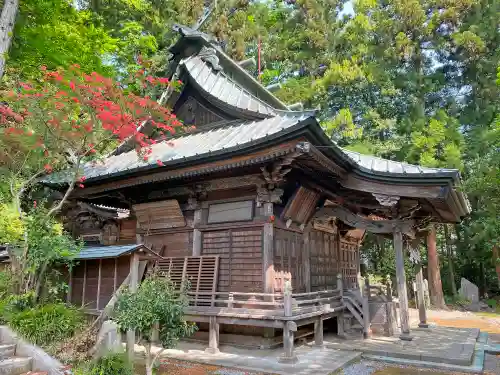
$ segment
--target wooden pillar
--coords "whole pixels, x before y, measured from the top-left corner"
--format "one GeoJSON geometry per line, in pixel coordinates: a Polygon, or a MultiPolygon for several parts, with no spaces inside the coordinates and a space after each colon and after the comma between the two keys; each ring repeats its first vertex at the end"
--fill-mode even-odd
{"type": "Polygon", "coordinates": [[[193,236],[193,242],[192,255],[195,256],[201,256],[202,250],[202,233],[199,229],[195,228],[201,223],[202,219],[202,211],[201,207],[200,207],[195,210],[194,214],[193,227],[194,225],[193,236]]]}
{"type": "Polygon", "coordinates": [[[309,293],[311,292],[311,280],[310,257],[310,246],[311,246],[309,238],[309,231],[308,231],[303,234],[304,245],[303,260],[302,259],[304,270],[304,280],[306,292],[309,293]]]}
{"type": "MultiPolygon", "coordinates": [[[[135,253],[131,255],[130,268],[130,274],[129,288],[131,292],[136,292],[138,287],[139,280],[139,254],[135,253]]],[[[128,330],[126,334],[127,336],[127,354],[129,358],[132,362],[134,358],[134,348],[136,336],[134,330],[128,330]]]]}
{"type": "Polygon", "coordinates": [[[205,349],[205,353],[215,354],[219,353],[219,324],[217,321],[217,317],[215,316],[210,316],[209,321],[209,347],[205,349]]]}
{"type": "Polygon", "coordinates": [[[97,292],[96,305],[96,310],[99,310],[100,308],[100,301],[99,303],[101,288],[102,269],[102,259],[99,259],[98,278],[97,292]]]}
{"type": "MultiPolygon", "coordinates": [[[[273,223],[264,223],[263,234],[263,275],[264,293],[274,294],[274,228],[273,223]]],[[[265,215],[269,217],[273,215],[273,203],[264,203],[264,209],[265,215]]]]}
{"type": "Polygon", "coordinates": [[[68,290],[67,295],[67,303],[71,303],[72,299],[73,280],[73,268],[71,265],[68,270],[69,274],[68,290]]]}
{"type": "Polygon", "coordinates": [[[422,266],[419,262],[417,265],[416,279],[417,299],[418,306],[419,312],[419,322],[418,326],[421,328],[428,328],[426,310],[425,304],[423,274],[422,266]]]}
{"type": "MultiPolygon", "coordinates": [[[[342,309],[337,317],[337,335],[342,338],[345,337],[344,326],[344,312],[342,309]]],[[[343,282],[342,273],[339,272],[337,275],[337,288],[339,291],[340,297],[343,298],[343,282]]],[[[343,303],[343,301],[341,298],[341,302],[343,303]]]]}
{"type": "Polygon", "coordinates": [[[323,346],[324,342],[323,335],[323,321],[320,315],[316,320],[314,324],[314,336],[315,346],[323,346]]]}
{"type": "Polygon", "coordinates": [[[87,262],[88,261],[84,260],[84,272],[83,283],[82,300],[82,305],[80,306],[84,307],[85,305],[86,290],[87,272],[87,262]]]}
{"type": "Polygon", "coordinates": [[[401,328],[402,334],[400,335],[400,339],[409,341],[413,339],[410,335],[409,317],[408,302],[405,271],[404,266],[403,241],[401,230],[395,229],[393,236],[396,263],[396,275],[400,310],[401,324],[401,328]]]}
{"type": "Polygon", "coordinates": [[[291,321],[288,321],[283,323],[283,341],[284,353],[278,358],[278,362],[283,363],[293,364],[298,362],[298,359],[294,351],[294,332],[298,329],[295,323],[291,321]]]}
{"type": "Polygon", "coordinates": [[[115,258],[114,265],[113,285],[113,292],[116,292],[117,288],[117,282],[118,264],[118,258],[115,258]]]}

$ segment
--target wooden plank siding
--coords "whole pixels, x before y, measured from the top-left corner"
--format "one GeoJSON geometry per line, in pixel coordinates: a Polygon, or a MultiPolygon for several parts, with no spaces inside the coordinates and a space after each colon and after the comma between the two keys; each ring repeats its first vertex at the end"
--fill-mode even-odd
{"type": "Polygon", "coordinates": [[[311,290],[314,291],[332,289],[336,288],[336,276],[340,269],[338,245],[338,236],[339,235],[316,230],[311,230],[309,233],[310,248],[311,290]]]}
{"type": "Polygon", "coordinates": [[[341,268],[343,276],[344,286],[346,288],[356,288],[358,283],[357,278],[359,270],[359,246],[357,241],[352,241],[348,239],[340,238],[340,250],[341,268]]]}
{"type": "Polygon", "coordinates": [[[291,279],[293,291],[297,293],[301,293],[306,291],[306,278],[303,259],[304,249],[304,243],[302,233],[275,228],[274,233],[274,249],[275,293],[283,293],[285,280],[291,279]]]}
{"type": "Polygon", "coordinates": [[[147,236],[144,240],[146,246],[160,255],[164,257],[183,257],[192,255],[192,249],[193,229],[186,229],[186,231],[173,233],[167,233],[147,236]]]}
{"type": "Polygon", "coordinates": [[[219,264],[218,291],[225,292],[231,291],[240,292],[262,292],[262,228],[253,228],[251,229],[234,229],[214,231],[207,231],[203,232],[203,242],[202,255],[218,255],[220,259],[219,264]]]}

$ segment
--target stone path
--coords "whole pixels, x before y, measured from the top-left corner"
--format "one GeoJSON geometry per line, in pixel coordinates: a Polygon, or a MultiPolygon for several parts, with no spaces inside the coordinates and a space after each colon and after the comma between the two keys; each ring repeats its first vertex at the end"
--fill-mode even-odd
{"type": "MultiPolygon", "coordinates": [[[[357,360],[361,357],[361,353],[356,352],[314,347],[305,345],[297,348],[296,353],[299,360],[297,364],[283,364],[276,361],[283,349],[263,350],[255,349],[255,350],[221,346],[221,352],[217,354],[208,354],[204,352],[206,345],[197,343],[187,342],[181,342],[176,349],[170,349],[165,351],[161,356],[179,360],[183,360],[235,368],[257,372],[288,375],[328,375],[357,360]]],[[[136,345],[136,352],[140,352],[144,349],[136,345]]]]}
{"type": "Polygon", "coordinates": [[[401,341],[398,336],[388,337],[375,337],[370,339],[346,340],[339,339],[334,335],[329,335],[325,336],[325,347],[333,349],[356,351],[370,355],[421,361],[451,364],[461,366],[468,366],[472,364],[472,359],[474,354],[475,344],[479,334],[479,329],[462,329],[442,327],[433,327],[429,329],[416,329],[412,330],[412,336],[414,337],[412,341],[401,341]]]}

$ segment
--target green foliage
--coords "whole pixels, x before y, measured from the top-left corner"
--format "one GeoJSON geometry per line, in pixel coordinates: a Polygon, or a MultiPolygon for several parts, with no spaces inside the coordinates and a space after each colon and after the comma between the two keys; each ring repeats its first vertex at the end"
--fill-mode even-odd
{"type": "Polygon", "coordinates": [[[23,240],[24,226],[20,219],[17,211],[12,204],[4,204],[0,203],[0,244],[6,244],[17,245],[23,240]]]}
{"type": "Polygon", "coordinates": [[[185,321],[184,316],[184,308],[188,305],[187,296],[182,292],[177,292],[169,279],[155,275],[153,275],[141,283],[137,292],[125,291],[120,296],[115,307],[113,318],[117,323],[121,330],[125,331],[131,329],[140,332],[141,340],[150,344],[152,337],[152,328],[155,323],[159,323],[160,327],[160,342],[164,348],[170,348],[174,346],[179,339],[190,335],[195,332],[196,325],[185,321]]]}
{"type": "Polygon", "coordinates": [[[133,366],[127,358],[126,354],[122,353],[110,353],[106,355],[99,358],[95,361],[90,362],[80,366],[74,371],[74,375],[134,375],[133,366]]]}
{"type": "Polygon", "coordinates": [[[26,0],[21,2],[14,32],[14,37],[9,58],[9,68],[14,69],[25,77],[40,77],[40,66],[44,65],[51,69],[68,66],[72,64],[79,64],[88,72],[95,71],[108,74],[112,74],[114,70],[111,66],[104,64],[104,57],[116,51],[117,47],[117,41],[109,35],[106,30],[92,22],[92,14],[74,7],[73,1],[65,0],[26,0]]]}
{"type": "Polygon", "coordinates": [[[7,296],[11,295],[14,291],[14,276],[10,270],[10,269],[7,268],[2,271],[0,271],[0,300],[4,300],[7,296]]]}
{"type": "Polygon", "coordinates": [[[16,312],[11,313],[8,319],[9,325],[18,333],[29,341],[38,345],[46,346],[52,343],[61,341],[70,337],[76,333],[83,325],[84,321],[82,313],[78,310],[65,304],[60,303],[58,304],[49,304],[35,307],[16,312]]]}

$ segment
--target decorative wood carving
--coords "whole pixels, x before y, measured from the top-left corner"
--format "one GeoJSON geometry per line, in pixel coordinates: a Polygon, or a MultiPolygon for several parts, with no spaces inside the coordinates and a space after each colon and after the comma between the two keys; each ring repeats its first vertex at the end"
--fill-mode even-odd
{"type": "Polygon", "coordinates": [[[312,227],[316,230],[333,234],[337,234],[337,227],[335,223],[335,218],[329,218],[325,219],[314,219],[312,222],[312,227]]]}
{"type": "Polygon", "coordinates": [[[396,229],[404,233],[413,238],[414,236],[414,231],[415,221],[410,219],[406,220],[373,220],[357,215],[346,208],[338,205],[336,206],[328,207],[324,207],[317,212],[316,216],[317,218],[328,217],[336,217],[345,223],[353,227],[366,230],[370,232],[384,234],[393,233],[396,229]]]}
{"type": "Polygon", "coordinates": [[[390,207],[395,206],[398,202],[400,198],[399,196],[395,196],[382,194],[372,193],[372,194],[381,205],[384,206],[390,207]]]}
{"type": "Polygon", "coordinates": [[[262,173],[265,181],[268,185],[268,189],[272,189],[277,186],[280,182],[284,180],[284,176],[291,171],[291,168],[288,168],[296,158],[303,153],[297,151],[291,153],[280,160],[275,162],[270,166],[261,167],[262,173]]]}
{"type": "Polygon", "coordinates": [[[223,120],[223,118],[214,112],[204,106],[193,97],[189,96],[187,100],[177,109],[175,113],[178,118],[183,121],[184,124],[189,125],[194,125],[197,127],[215,123],[223,120]]]}

